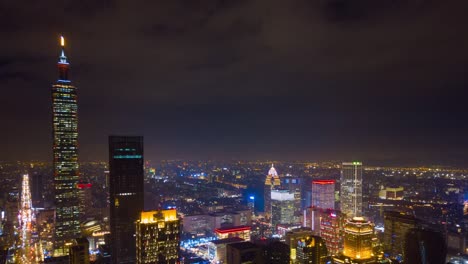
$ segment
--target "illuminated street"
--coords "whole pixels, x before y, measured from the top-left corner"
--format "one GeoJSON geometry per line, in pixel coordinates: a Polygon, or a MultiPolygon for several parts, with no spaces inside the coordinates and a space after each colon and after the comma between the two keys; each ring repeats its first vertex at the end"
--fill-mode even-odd
{"type": "Polygon", "coordinates": [[[16,260],[19,263],[38,263],[43,259],[40,256],[40,251],[38,248],[37,238],[32,237],[35,230],[35,219],[32,207],[30,187],[29,184],[29,178],[28,174],[24,174],[22,182],[21,201],[21,208],[19,214],[19,221],[20,225],[19,230],[19,238],[17,255],[16,260]]]}

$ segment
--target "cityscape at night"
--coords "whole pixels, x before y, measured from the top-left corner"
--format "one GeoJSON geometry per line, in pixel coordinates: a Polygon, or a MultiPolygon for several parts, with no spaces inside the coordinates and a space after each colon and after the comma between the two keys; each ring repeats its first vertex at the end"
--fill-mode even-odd
{"type": "Polygon", "coordinates": [[[468,2],[421,0],[282,0],[58,1],[34,2],[0,0],[0,88],[1,147],[0,156],[0,264],[418,264],[468,264],[468,111],[466,99],[468,95],[468,2]]]}

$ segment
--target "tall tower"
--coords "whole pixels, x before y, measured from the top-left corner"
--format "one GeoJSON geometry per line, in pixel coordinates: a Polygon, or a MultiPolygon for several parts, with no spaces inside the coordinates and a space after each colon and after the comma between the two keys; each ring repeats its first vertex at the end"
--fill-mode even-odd
{"type": "Polygon", "coordinates": [[[109,188],[110,194],[110,219],[112,258],[114,264],[127,263],[135,263],[136,259],[136,229],[135,222],[139,219],[144,207],[144,169],[143,146],[143,137],[109,136],[109,166],[110,172],[109,176],[110,184],[109,188]]]}
{"type": "Polygon", "coordinates": [[[77,184],[79,180],[78,149],[78,141],[77,88],[73,86],[68,77],[69,65],[68,59],[65,55],[65,40],[62,35],[60,40],[61,48],[61,53],[58,63],[59,78],[52,87],[53,158],[56,215],[55,218],[55,248],[54,255],[58,256],[68,254],[67,246],[80,236],[79,213],[79,202],[77,184]]]}
{"type": "Polygon", "coordinates": [[[341,182],[340,195],[341,211],[349,217],[354,217],[362,215],[362,162],[344,162],[342,166],[340,182],[341,182]]]}
{"type": "Polygon", "coordinates": [[[275,186],[279,187],[281,183],[278,174],[272,163],[272,165],[266,177],[264,188],[264,210],[265,218],[268,220],[272,219],[271,218],[272,213],[271,194],[271,190],[275,188],[275,186]]]}

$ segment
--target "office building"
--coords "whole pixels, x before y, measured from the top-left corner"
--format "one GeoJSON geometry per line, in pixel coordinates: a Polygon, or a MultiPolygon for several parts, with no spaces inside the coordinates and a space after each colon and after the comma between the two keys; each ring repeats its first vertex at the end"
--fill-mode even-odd
{"type": "Polygon", "coordinates": [[[249,226],[236,226],[234,227],[220,228],[216,228],[215,230],[215,234],[218,240],[219,239],[223,239],[237,237],[242,239],[246,241],[250,241],[251,237],[251,227],[249,226]]]}
{"type": "Polygon", "coordinates": [[[298,244],[296,248],[296,257],[297,263],[304,264],[310,264],[314,263],[321,264],[326,264],[328,260],[328,254],[326,246],[322,238],[318,236],[309,236],[299,239],[298,244]]]}
{"type": "Polygon", "coordinates": [[[109,172],[110,210],[111,252],[113,263],[135,263],[136,257],[135,223],[139,218],[144,206],[144,178],[143,137],[109,136],[109,172]]]}
{"type": "Polygon", "coordinates": [[[307,228],[298,228],[286,233],[285,238],[285,243],[289,246],[291,263],[292,262],[293,264],[296,260],[297,256],[296,252],[299,241],[304,238],[313,236],[313,232],[311,232],[311,230],[307,228]]]}
{"type": "Polygon", "coordinates": [[[312,183],[312,206],[325,209],[335,209],[335,180],[314,180],[312,183]]]}
{"type": "Polygon", "coordinates": [[[304,228],[300,228],[287,233],[285,237],[285,243],[289,246],[290,250],[290,263],[310,263],[325,264],[328,255],[326,246],[323,240],[318,236],[314,236],[311,230],[304,228]]]}
{"type": "Polygon", "coordinates": [[[279,224],[292,224],[296,222],[296,219],[294,214],[295,210],[295,198],[294,193],[292,193],[287,190],[271,190],[271,202],[272,210],[271,223],[275,226],[279,224]]]}
{"type": "Polygon", "coordinates": [[[373,247],[374,229],[374,225],[370,222],[365,220],[361,217],[355,217],[352,219],[347,221],[344,227],[344,246],[343,255],[350,258],[352,260],[364,260],[373,258],[373,247]]]}
{"type": "Polygon", "coordinates": [[[309,207],[303,210],[303,214],[301,219],[302,225],[303,227],[307,227],[312,231],[314,235],[320,235],[320,219],[325,210],[321,208],[313,207],[309,207]]]}
{"type": "Polygon", "coordinates": [[[323,239],[328,251],[330,255],[336,255],[343,250],[343,240],[341,235],[343,228],[343,218],[341,212],[332,210],[328,210],[320,213],[320,237],[323,239]]]}
{"type": "Polygon", "coordinates": [[[233,243],[241,242],[245,241],[241,238],[237,237],[232,237],[230,238],[229,238],[214,240],[208,243],[208,256],[209,260],[213,263],[226,263],[226,249],[227,245],[233,243]]]}
{"type": "Polygon", "coordinates": [[[84,183],[82,182],[77,184],[79,197],[79,201],[80,213],[81,213],[80,218],[83,221],[90,217],[93,210],[92,201],[92,184],[90,183],[84,183]]]}
{"type": "Polygon", "coordinates": [[[440,233],[435,231],[423,229],[414,228],[409,230],[406,234],[405,238],[404,251],[404,263],[418,264],[435,263],[446,263],[447,246],[446,245],[444,236],[440,233]]]}
{"type": "Polygon", "coordinates": [[[267,219],[267,221],[270,221],[272,212],[271,195],[272,190],[279,188],[281,184],[280,179],[276,170],[272,163],[272,166],[269,171],[267,176],[266,176],[264,188],[264,209],[265,219],[267,219]]]}
{"type": "Polygon", "coordinates": [[[388,187],[379,191],[379,197],[380,199],[389,200],[403,200],[404,188],[402,187],[388,187]]]}
{"type": "Polygon", "coordinates": [[[180,219],[178,218],[175,208],[170,210],[165,210],[142,212],[140,218],[136,224],[136,263],[141,264],[148,263],[174,264],[179,263],[180,237],[180,219]]]}
{"type": "Polygon", "coordinates": [[[263,249],[263,256],[265,263],[285,264],[289,264],[290,262],[290,249],[288,245],[282,242],[278,241],[274,241],[266,245],[263,249]]]}
{"type": "Polygon", "coordinates": [[[78,192],[76,185],[79,180],[78,149],[78,117],[77,88],[73,86],[69,78],[69,63],[68,59],[65,55],[65,40],[61,36],[61,53],[58,63],[59,78],[52,86],[52,103],[53,147],[53,167],[56,214],[54,236],[54,256],[62,256],[68,254],[68,247],[75,239],[80,237],[80,233],[79,216],[80,217],[78,192]]]}
{"type": "Polygon", "coordinates": [[[414,216],[410,215],[403,214],[399,212],[390,211],[386,211],[384,214],[384,240],[383,238],[384,252],[390,256],[395,257],[399,255],[403,255],[404,249],[405,237],[409,230],[416,227],[417,222],[414,216]]]}
{"type": "Polygon", "coordinates": [[[362,162],[343,162],[342,167],[340,181],[341,186],[340,189],[340,196],[341,212],[350,218],[362,215],[362,162]]]}
{"type": "Polygon", "coordinates": [[[89,254],[89,244],[88,240],[84,237],[83,237],[76,239],[72,246],[70,248],[70,255],[69,253],[70,264],[88,264],[90,263],[89,254]]]}
{"type": "Polygon", "coordinates": [[[304,185],[303,187],[304,182],[302,178],[300,177],[295,177],[288,174],[286,175],[280,179],[281,185],[281,189],[285,190],[289,190],[290,193],[294,193],[295,201],[295,215],[300,216],[302,211],[303,205],[303,191],[304,185]]]}

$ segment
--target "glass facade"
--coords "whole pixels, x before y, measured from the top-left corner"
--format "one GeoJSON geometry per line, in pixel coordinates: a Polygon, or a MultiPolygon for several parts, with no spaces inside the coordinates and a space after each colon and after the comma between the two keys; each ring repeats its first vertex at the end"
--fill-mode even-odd
{"type": "Polygon", "coordinates": [[[325,209],[335,209],[335,180],[314,180],[312,183],[312,206],[325,209]]]}
{"type": "Polygon", "coordinates": [[[62,45],[62,52],[58,63],[59,75],[59,79],[52,87],[52,107],[53,141],[53,160],[56,214],[55,225],[55,250],[54,254],[58,256],[68,254],[67,245],[80,236],[79,215],[80,217],[78,190],[76,186],[79,180],[78,149],[78,119],[77,88],[73,86],[68,78],[68,74],[69,64],[62,45]]]}
{"type": "Polygon", "coordinates": [[[346,162],[342,164],[341,176],[340,181],[341,185],[340,192],[340,196],[341,212],[351,218],[357,216],[362,216],[362,162],[346,162]]]}

